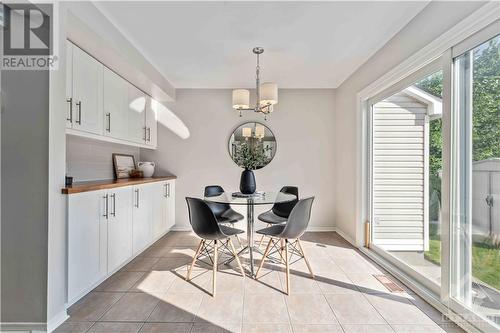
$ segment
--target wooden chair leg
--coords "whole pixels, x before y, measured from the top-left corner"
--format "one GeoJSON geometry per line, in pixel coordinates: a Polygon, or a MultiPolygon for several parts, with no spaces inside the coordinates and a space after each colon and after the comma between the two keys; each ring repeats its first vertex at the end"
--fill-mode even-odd
{"type": "Polygon", "coordinates": [[[236,260],[241,272],[241,274],[244,278],[245,275],[244,270],[242,266],[241,262],[236,251],[232,242],[230,238],[228,238],[228,242],[232,252],[236,260]]]}
{"type": "Polygon", "coordinates": [[[212,296],[214,296],[215,298],[216,292],[216,278],[218,259],[218,241],[216,240],[214,240],[214,246],[213,265],[213,289],[212,296]]]}
{"type": "Polygon", "coordinates": [[[265,236],[263,235],[262,235],[258,245],[259,249],[261,247],[265,236]]]}
{"type": "Polygon", "coordinates": [[[186,281],[189,281],[191,275],[192,269],[204,245],[205,241],[205,240],[202,239],[199,244],[195,254],[193,258],[192,262],[188,270],[186,278],[186,281]]]}
{"type": "Polygon", "coordinates": [[[288,241],[286,238],[284,242],[285,246],[285,250],[284,248],[285,256],[286,275],[286,294],[289,295],[290,291],[290,272],[289,265],[288,246],[288,241]]]}
{"type": "Polygon", "coordinates": [[[261,262],[259,266],[255,275],[256,280],[261,269],[262,268],[266,258],[269,253],[270,248],[273,241],[273,238],[271,237],[265,250],[264,254],[263,254],[261,262]]]}
{"type": "Polygon", "coordinates": [[[302,255],[305,261],[312,278],[314,279],[314,274],[311,267],[309,262],[306,256],[303,248],[301,243],[299,239],[297,239],[297,244],[298,244],[302,255]]]}
{"type": "Polygon", "coordinates": [[[240,249],[242,246],[242,244],[238,234],[236,234],[235,237],[237,239],[239,246],[240,249]]]}
{"type": "Polygon", "coordinates": [[[281,258],[283,258],[283,254],[285,246],[285,240],[281,239],[280,244],[280,257],[281,257],[280,261],[284,259],[281,258]]]}

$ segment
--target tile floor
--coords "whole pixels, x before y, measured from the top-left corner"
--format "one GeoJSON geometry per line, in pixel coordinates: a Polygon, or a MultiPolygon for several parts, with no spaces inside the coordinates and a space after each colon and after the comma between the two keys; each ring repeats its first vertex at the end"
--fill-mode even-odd
{"type": "MultiPolygon", "coordinates": [[[[118,272],[109,278],[69,309],[70,319],[57,329],[57,333],[105,332],[136,333],[242,332],[274,333],[285,332],[322,332],[464,332],[459,328],[445,319],[433,308],[408,290],[406,293],[390,293],[372,274],[388,274],[351,246],[336,233],[307,233],[302,238],[305,251],[316,275],[314,280],[310,278],[303,260],[291,265],[291,295],[282,294],[286,276],[279,265],[266,264],[258,280],[240,276],[234,265],[221,266],[217,279],[217,297],[211,297],[211,272],[202,262],[195,267],[192,282],[186,282],[184,278],[199,240],[190,232],[171,232],[118,272]]],[[[243,257],[243,265],[248,265],[248,259],[243,257]]]]}

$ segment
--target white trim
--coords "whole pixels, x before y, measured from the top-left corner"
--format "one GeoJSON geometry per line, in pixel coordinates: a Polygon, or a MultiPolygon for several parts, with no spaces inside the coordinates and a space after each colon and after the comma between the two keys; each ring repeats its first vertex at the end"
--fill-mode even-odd
{"type": "Polygon", "coordinates": [[[175,231],[179,232],[184,231],[192,231],[192,228],[189,226],[179,226],[175,225],[169,230],[171,231],[175,231]]]}
{"type": "Polygon", "coordinates": [[[57,314],[47,322],[47,331],[48,333],[52,332],[64,322],[69,318],[69,317],[66,310],[63,310],[57,314]]]}
{"type": "Polygon", "coordinates": [[[317,226],[313,226],[307,228],[306,232],[332,232],[336,231],[336,227],[332,226],[321,226],[315,227],[317,226]]]}
{"type": "Polygon", "coordinates": [[[354,239],[353,239],[345,233],[340,229],[336,227],[334,228],[334,232],[336,232],[338,234],[348,242],[355,247],[358,248],[358,244],[357,246],[356,243],[354,239]]]}
{"type": "Polygon", "coordinates": [[[38,322],[0,322],[0,332],[22,332],[39,333],[37,332],[43,333],[47,332],[46,329],[47,326],[46,323],[38,322]]]}

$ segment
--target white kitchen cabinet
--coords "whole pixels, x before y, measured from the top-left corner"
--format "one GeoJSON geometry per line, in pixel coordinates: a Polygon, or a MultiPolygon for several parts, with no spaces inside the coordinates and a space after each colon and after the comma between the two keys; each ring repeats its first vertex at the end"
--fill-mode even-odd
{"type": "Polygon", "coordinates": [[[105,67],[103,71],[103,100],[104,128],[103,135],[119,139],[127,139],[128,135],[128,83],[111,70],[105,67]]]}
{"type": "Polygon", "coordinates": [[[157,148],[157,134],[158,108],[158,102],[152,99],[151,97],[147,96],[146,99],[145,125],[146,129],[146,136],[145,141],[146,145],[150,146],[153,148],[157,148]]]}
{"type": "Polygon", "coordinates": [[[168,180],[167,183],[167,195],[166,199],[167,201],[165,215],[166,225],[166,229],[169,230],[175,225],[175,180],[168,180]]]}
{"type": "Polygon", "coordinates": [[[66,40],[66,83],[67,81],[66,88],[66,93],[67,111],[66,124],[66,128],[72,128],[73,122],[73,107],[74,105],[73,100],[72,86],[73,56],[73,44],[66,40]]]}
{"type": "Polygon", "coordinates": [[[134,255],[137,254],[145,248],[153,240],[153,197],[154,189],[156,184],[146,184],[144,185],[134,186],[133,190],[134,196],[132,220],[133,218],[133,251],[134,255]]]}
{"type": "Polygon", "coordinates": [[[73,117],[72,128],[81,131],[102,135],[103,129],[103,65],[84,51],[74,45],[72,48],[72,88],[73,110],[73,117]]]}
{"type": "Polygon", "coordinates": [[[105,213],[105,191],[95,191],[91,192],[85,192],[71,195],[68,199],[68,261],[68,299],[69,303],[75,301],[86,293],[89,287],[102,280],[107,274],[107,237],[108,233],[107,224],[103,217],[105,213]]]}
{"type": "Polygon", "coordinates": [[[108,204],[106,213],[108,230],[108,250],[107,269],[108,273],[112,273],[123,263],[132,257],[132,240],[133,236],[132,223],[132,208],[133,194],[131,186],[108,190],[107,195],[108,204]]]}
{"type": "Polygon", "coordinates": [[[131,84],[129,82],[128,87],[128,106],[127,111],[128,117],[128,140],[138,143],[144,144],[150,135],[150,130],[147,129],[145,121],[146,106],[146,95],[141,91],[131,84]]]}

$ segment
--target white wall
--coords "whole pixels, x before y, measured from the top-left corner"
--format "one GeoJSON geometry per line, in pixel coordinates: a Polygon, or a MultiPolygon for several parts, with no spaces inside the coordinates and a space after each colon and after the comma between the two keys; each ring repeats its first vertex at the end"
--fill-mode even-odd
{"type": "Polygon", "coordinates": [[[336,185],[334,181],[334,90],[279,90],[279,103],[267,122],[263,121],[263,116],[246,111],[241,119],[237,112],[231,109],[231,90],[177,90],[176,102],[165,104],[184,121],[192,134],[188,139],[182,140],[162,125],[160,120],[158,132],[158,150],[152,151],[141,148],[141,160],[157,161],[159,170],[170,172],[178,176],[176,187],[176,228],[189,228],[188,214],[185,200],[186,196],[202,197],[205,184],[220,184],[228,191],[238,190],[241,171],[229,157],[227,145],[228,139],[234,128],[245,121],[257,121],[265,123],[273,131],[277,141],[277,152],[272,162],[264,168],[255,172],[258,190],[278,190],[284,185],[298,185],[300,197],[316,195],[310,226],[313,230],[332,230],[335,224],[333,218],[334,189],[336,185]]]}
{"type": "Polygon", "coordinates": [[[356,152],[360,136],[357,131],[358,123],[361,119],[356,112],[357,103],[356,94],[368,85],[393,68],[456,24],[485,3],[479,2],[432,2],[404,28],[342,84],[336,91],[335,122],[336,161],[335,190],[335,219],[337,228],[350,238],[361,244],[362,234],[360,228],[360,222],[357,216],[357,198],[362,194],[357,192],[356,184],[360,181],[357,176],[357,168],[361,167],[359,157],[356,152]]]}

